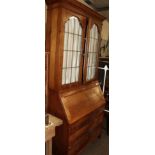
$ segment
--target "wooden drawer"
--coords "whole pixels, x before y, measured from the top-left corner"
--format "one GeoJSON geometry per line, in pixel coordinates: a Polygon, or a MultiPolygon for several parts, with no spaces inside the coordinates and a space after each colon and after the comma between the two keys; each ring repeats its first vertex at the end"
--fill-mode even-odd
{"type": "Polygon", "coordinates": [[[89,115],[83,118],[77,122],[73,124],[69,127],[69,134],[73,134],[74,133],[81,128],[82,128],[88,124],[92,124],[92,121],[99,117],[99,115],[103,115],[103,113],[104,107],[103,107],[101,108],[100,108],[93,112],[89,115]]]}
{"type": "Polygon", "coordinates": [[[103,113],[99,114],[101,115],[96,116],[96,117],[92,122],[89,130],[94,130],[94,128],[95,128],[103,123],[103,113]]]}
{"type": "Polygon", "coordinates": [[[95,110],[97,111],[92,112],[90,118],[91,116],[91,123],[92,125],[92,121],[96,120],[96,118],[97,120],[99,116],[104,114],[104,107],[100,107],[102,108],[95,110]]]}
{"type": "Polygon", "coordinates": [[[95,129],[94,127],[94,131],[93,129],[90,133],[89,141],[94,141],[97,137],[101,135],[102,130],[102,126],[100,125],[98,125],[95,129]]]}
{"type": "Polygon", "coordinates": [[[87,133],[82,136],[77,140],[76,141],[72,146],[69,146],[69,155],[76,155],[89,141],[89,133],[87,133]]]}
{"type": "Polygon", "coordinates": [[[90,124],[87,124],[78,130],[73,134],[69,136],[69,144],[72,144],[76,141],[83,135],[89,132],[90,124]]]}
{"type": "Polygon", "coordinates": [[[86,125],[90,124],[91,119],[90,115],[89,117],[86,117],[79,121],[75,123],[69,127],[69,135],[71,135],[78,131],[80,129],[86,126],[86,125]]]}

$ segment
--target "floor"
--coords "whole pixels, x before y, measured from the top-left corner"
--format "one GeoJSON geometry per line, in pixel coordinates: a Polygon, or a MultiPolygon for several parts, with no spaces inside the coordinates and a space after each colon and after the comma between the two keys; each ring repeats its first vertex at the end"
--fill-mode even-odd
{"type": "Polygon", "coordinates": [[[100,139],[99,138],[95,141],[92,143],[87,145],[84,149],[79,155],[109,155],[109,137],[106,133],[104,129],[103,132],[103,133],[100,139]]]}

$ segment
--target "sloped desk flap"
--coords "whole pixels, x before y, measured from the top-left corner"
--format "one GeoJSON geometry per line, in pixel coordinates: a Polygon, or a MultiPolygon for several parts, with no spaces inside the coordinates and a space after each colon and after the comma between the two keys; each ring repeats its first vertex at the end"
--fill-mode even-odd
{"type": "Polygon", "coordinates": [[[60,99],[64,108],[64,110],[66,114],[67,119],[69,124],[71,124],[75,122],[85,116],[91,112],[96,110],[98,108],[104,105],[105,103],[105,101],[102,92],[98,83],[95,83],[91,85],[86,85],[86,86],[73,91],[64,92],[60,93],[60,99]]]}

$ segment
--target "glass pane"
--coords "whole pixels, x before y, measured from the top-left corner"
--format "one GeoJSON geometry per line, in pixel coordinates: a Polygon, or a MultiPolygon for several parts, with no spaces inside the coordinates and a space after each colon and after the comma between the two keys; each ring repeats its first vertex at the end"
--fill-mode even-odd
{"type": "Polygon", "coordinates": [[[67,68],[66,71],[66,84],[70,83],[71,77],[71,68],[67,68]]]}
{"type": "Polygon", "coordinates": [[[66,71],[64,68],[62,71],[62,84],[65,84],[65,79],[66,73],[65,75],[66,71]]]}
{"type": "Polygon", "coordinates": [[[90,69],[89,73],[90,71],[89,80],[92,79],[92,67],[89,67],[89,71],[90,69]]]}
{"type": "Polygon", "coordinates": [[[96,62],[97,56],[96,58],[96,53],[93,53],[92,55],[93,59],[92,66],[96,66],[96,62]]]}
{"type": "Polygon", "coordinates": [[[79,41],[78,37],[79,39],[78,35],[74,35],[74,41],[73,50],[76,51],[77,51],[78,45],[78,39],[79,41]]]}
{"type": "Polygon", "coordinates": [[[72,63],[72,67],[76,67],[77,54],[79,52],[73,52],[72,63]]]}
{"type": "Polygon", "coordinates": [[[95,28],[95,38],[98,39],[98,34],[97,25],[95,28]]]}
{"type": "Polygon", "coordinates": [[[91,79],[94,78],[95,74],[95,67],[92,67],[91,78],[91,79]]]}
{"type": "Polygon", "coordinates": [[[68,39],[68,49],[66,50],[72,50],[73,48],[73,34],[69,34],[68,39]]]}
{"type": "Polygon", "coordinates": [[[91,79],[90,78],[90,67],[87,67],[87,80],[91,79]]]}
{"type": "Polygon", "coordinates": [[[90,38],[89,43],[89,52],[92,52],[93,50],[92,51],[93,47],[93,40],[94,39],[90,38]]]}
{"type": "Polygon", "coordinates": [[[90,63],[90,54],[88,52],[88,56],[87,65],[88,67],[90,63]]]}
{"type": "Polygon", "coordinates": [[[66,53],[68,53],[67,56],[67,66],[65,67],[72,67],[72,52],[70,51],[68,52],[66,53]]]}
{"type": "Polygon", "coordinates": [[[79,35],[82,35],[82,28],[80,24],[79,31],[79,35]]]}
{"type": "Polygon", "coordinates": [[[80,67],[76,68],[76,82],[79,81],[79,68],[80,67]]]}
{"type": "Polygon", "coordinates": [[[64,51],[63,58],[63,68],[66,68],[67,66],[66,67],[67,63],[67,53],[68,52],[64,51]]]}
{"type": "Polygon", "coordinates": [[[89,53],[89,62],[88,66],[92,66],[92,53],[89,53]]]}
{"type": "Polygon", "coordinates": [[[67,50],[68,48],[68,39],[69,35],[70,34],[66,33],[64,35],[64,50],[67,50]]]}
{"type": "Polygon", "coordinates": [[[64,33],[64,47],[63,60],[62,77],[62,84],[67,84],[75,82],[79,80],[79,72],[80,60],[80,56],[82,40],[82,28],[80,23],[78,19],[79,18],[72,16],[74,17],[70,17],[68,21],[65,24],[65,32],[67,33],[64,33]]]}
{"type": "Polygon", "coordinates": [[[93,52],[97,52],[97,40],[95,38],[93,42],[94,43],[93,48],[93,52]]]}
{"type": "Polygon", "coordinates": [[[89,78],[89,73],[88,72],[89,70],[87,66],[87,77],[86,77],[88,81],[89,78]]]}
{"type": "Polygon", "coordinates": [[[95,27],[93,26],[92,32],[92,36],[91,36],[94,40],[95,36],[95,27]]]}
{"type": "Polygon", "coordinates": [[[80,27],[78,19],[75,18],[75,29],[74,33],[77,34],[79,33],[79,29],[80,27]]]}
{"type": "Polygon", "coordinates": [[[72,68],[72,70],[71,83],[72,83],[76,81],[76,68],[72,68]]]}
{"type": "Polygon", "coordinates": [[[79,36],[78,39],[78,46],[77,51],[81,51],[82,49],[81,50],[82,46],[81,47],[82,44],[82,39],[81,38],[83,37],[79,36]]]}
{"type": "Polygon", "coordinates": [[[69,24],[69,33],[74,33],[74,17],[70,17],[69,24]]]}
{"type": "Polygon", "coordinates": [[[95,77],[96,67],[97,56],[98,48],[98,30],[96,25],[93,25],[90,32],[89,45],[88,57],[87,68],[87,80],[90,80],[94,78],[95,77]]]}
{"type": "Polygon", "coordinates": [[[80,52],[77,52],[77,57],[76,66],[79,67],[80,65],[80,56],[81,56],[80,52]]]}
{"type": "Polygon", "coordinates": [[[97,27],[98,26],[94,25],[94,37],[92,38],[97,39],[96,36],[97,31],[97,27]]]}

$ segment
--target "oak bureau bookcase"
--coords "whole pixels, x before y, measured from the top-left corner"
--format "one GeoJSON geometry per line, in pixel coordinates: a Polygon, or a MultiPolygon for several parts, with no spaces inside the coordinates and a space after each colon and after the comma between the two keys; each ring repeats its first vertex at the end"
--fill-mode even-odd
{"type": "Polygon", "coordinates": [[[53,141],[53,150],[55,155],[75,155],[79,153],[86,144],[101,135],[103,116],[103,112],[105,105],[105,101],[97,79],[98,55],[99,51],[101,26],[104,17],[76,0],[46,0],[47,10],[46,37],[46,52],[49,53],[48,70],[48,85],[49,91],[48,96],[49,98],[47,108],[48,113],[50,113],[63,120],[63,125],[62,125],[56,129],[56,135],[53,141]]]}

